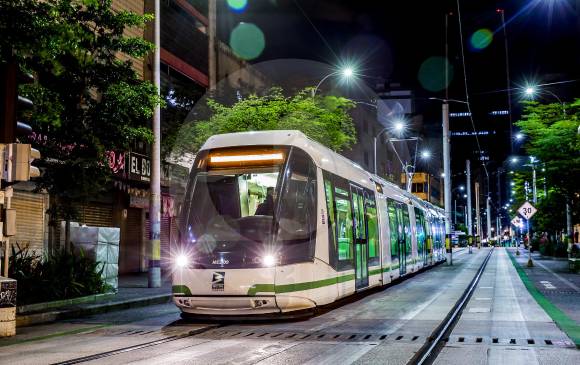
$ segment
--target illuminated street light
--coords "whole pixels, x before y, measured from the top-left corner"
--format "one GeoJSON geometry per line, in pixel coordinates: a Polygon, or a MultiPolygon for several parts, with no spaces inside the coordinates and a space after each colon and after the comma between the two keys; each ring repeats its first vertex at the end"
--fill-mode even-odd
{"type": "Polygon", "coordinates": [[[429,159],[431,156],[431,152],[427,150],[423,150],[425,151],[422,151],[421,156],[423,159],[429,159]]]}
{"type": "Polygon", "coordinates": [[[520,140],[524,138],[522,137],[524,137],[522,133],[517,133],[515,137],[517,139],[515,140],[520,140]]]}
{"type": "Polygon", "coordinates": [[[400,133],[404,130],[405,126],[403,122],[399,121],[396,121],[394,124],[395,131],[399,132],[400,133]]]}
{"type": "Polygon", "coordinates": [[[340,75],[346,80],[348,80],[355,75],[354,69],[352,67],[348,66],[333,72],[327,75],[323,78],[320,81],[312,91],[312,97],[314,97],[318,89],[323,82],[331,76],[340,75]]]}
{"type": "Polygon", "coordinates": [[[511,186],[515,186],[515,182],[512,181],[510,184],[511,186]]]}
{"type": "Polygon", "coordinates": [[[527,88],[526,86],[525,93],[526,95],[531,97],[532,96],[535,94],[536,90],[534,87],[528,86],[527,88]]]}
{"type": "Polygon", "coordinates": [[[517,157],[513,157],[511,160],[512,163],[517,163],[518,162],[518,158],[517,157]]]}

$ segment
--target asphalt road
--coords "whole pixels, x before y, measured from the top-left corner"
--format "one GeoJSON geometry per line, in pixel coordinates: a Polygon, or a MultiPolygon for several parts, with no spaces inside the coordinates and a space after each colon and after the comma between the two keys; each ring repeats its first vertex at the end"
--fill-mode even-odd
{"type": "MultiPolygon", "coordinates": [[[[160,364],[399,364],[406,364],[439,324],[466,288],[490,249],[482,249],[470,254],[465,251],[454,254],[454,266],[441,265],[381,291],[376,291],[314,317],[302,320],[261,323],[197,324],[181,321],[177,310],[171,304],[128,310],[48,325],[26,328],[14,339],[0,341],[0,364],[49,364],[120,349],[127,349],[89,362],[99,364],[123,364],[127,363],[160,364]]],[[[516,345],[491,343],[493,336],[503,339],[520,338],[549,339],[566,341],[566,336],[560,332],[541,309],[533,307],[533,298],[525,298],[526,293],[504,251],[500,249],[494,253],[476,291],[440,357],[444,364],[455,358],[455,363],[512,363],[512,358],[535,359],[539,363],[549,363],[546,359],[561,360],[565,363],[580,363],[580,352],[558,341],[555,345],[530,345],[519,341],[516,345]],[[513,308],[516,301],[520,305],[517,319],[513,311],[507,312],[504,308],[513,308]],[[460,336],[473,336],[474,340],[456,344],[460,336]],[[485,343],[475,342],[477,336],[485,338],[485,343]],[[472,356],[474,351],[480,351],[482,356],[472,356]],[[525,351],[535,354],[530,358],[525,351]]]]}

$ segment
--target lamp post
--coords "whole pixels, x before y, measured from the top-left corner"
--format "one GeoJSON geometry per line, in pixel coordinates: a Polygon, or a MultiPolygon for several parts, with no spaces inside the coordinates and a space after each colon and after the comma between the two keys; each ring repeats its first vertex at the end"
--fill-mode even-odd
{"type": "MultiPolygon", "coordinates": [[[[566,225],[567,235],[569,238],[573,238],[572,223],[572,217],[570,204],[570,200],[567,196],[566,201],[566,225]]],[[[547,89],[543,89],[544,92],[546,92],[555,98],[562,106],[562,111],[564,116],[566,116],[566,110],[565,103],[553,92],[547,89]]],[[[525,89],[525,93],[528,97],[532,97],[537,94],[537,87],[533,86],[527,86],[525,89]]],[[[580,134],[580,125],[578,128],[578,134],[580,134]]],[[[534,185],[534,191],[535,189],[535,183],[534,185]]]]}
{"type": "MultiPolygon", "coordinates": [[[[402,133],[405,127],[405,124],[400,120],[395,120],[394,123],[394,127],[386,127],[381,130],[374,138],[374,174],[377,175],[377,141],[378,139],[382,134],[390,129],[393,129],[399,133],[402,133]]],[[[364,102],[355,102],[358,103],[363,104],[375,107],[375,108],[378,107],[374,104],[372,104],[364,102]]],[[[395,152],[396,154],[396,149],[395,152]]]]}
{"type": "Polygon", "coordinates": [[[341,75],[346,79],[350,79],[353,75],[354,77],[354,70],[350,67],[345,67],[344,69],[338,70],[331,73],[327,75],[320,80],[312,91],[311,96],[314,97],[321,84],[330,77],[337,75],[341,75]]]}
{"type": "Polygon", "coordinates": [[[443,131],[442,135],[444,171],[444,194],[445,220],[446,242],[449,242],[450,254],[450,265],[452,265],[452,249],[450,243],[451,226],[450,222],[451,214],[451,178],[450,155],[449,121],[449,102],[455,102],[465,104],[469,104],[468,102],[454,99],[445,99],[430,97],[429,100],[435,100],[442,101],[442,127],[443,131]]]}

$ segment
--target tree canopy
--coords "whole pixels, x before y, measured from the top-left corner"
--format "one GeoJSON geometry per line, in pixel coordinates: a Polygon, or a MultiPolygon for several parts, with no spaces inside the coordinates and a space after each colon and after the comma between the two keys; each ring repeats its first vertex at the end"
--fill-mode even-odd
{"type": "Polygon", "coordinates": [[[312,97],[310,88],[305,89],[291,96],[285,96],[280,88],[272,88],[264,96],[252,95],[238,101],[230,106],[222,104],[210,98],[207,103],[211,112],[209,119],[193,121],[185,124],[180,131],[179,137],[176,141],[174,151],[180,153],[185,152],[196,153],[205,141],[212,135],[237,132],[265,130],[300,130],[309,137],[336,151],[344,150],[356,142],[356,132],[352,118],[348,112],[356,104],[348,99],[334,96],[312,97]]]}
{"type": "Polygon", "coordinates": [[[142,38],[125,36],[125,30],[130,27],[142,28],[146,22],[153,18],[149,15],[142,16],[126,11],[112,11],[111,0],[15,0],[0,2],[1,62],[16,62],[21,70],[35,75],[35,83],[22,85],[19,92],[33,101],[34,107],[26,116],[35,131],[33,142],[40,149],[45,170],[38,184],[40,188],[45,188],[56,198],[64,216],[74,215],[73,201],[84,201],[105,189],[112,172],[107,162],[107,154],[111,151],[126,151],[135,140],[149,141],[153,138],[148,125],[154,109],[161,101],[153,84],[144,80],[135,72],[131,59],[142,59],[154,46],[142,38]]]}
{"type": "Polygon", "coordinates": [[[527,137],[525,148],[528,154],[537,158],[546,170],[547,185],[552,188],[557,189],[569,197],[580,191],[580,143],[580,137],[577,132],[580,124],[580,99],[576,99],[573,103],[564,106],[558,103],[552,104],[540,104],[536,102],[527,102],[522,119],[515,123],[527,137]]]}

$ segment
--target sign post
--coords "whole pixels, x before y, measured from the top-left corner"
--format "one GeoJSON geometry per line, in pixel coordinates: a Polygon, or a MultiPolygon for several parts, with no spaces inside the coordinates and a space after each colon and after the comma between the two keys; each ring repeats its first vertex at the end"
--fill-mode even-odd
{"type": "MultiPolygon", "coordinates": [[[[515,216],[511,221],[511,222],[516,228],[516,234],[517,232],[517,228],[520,228],[523,224],[522,220],[519,216],[515,216]]],[[[518,256],[520,255],[519,248],[519,242],[517,242],[516,247],[516,255],[518,256]]]]}
{"type": "Polygon", "coordinates": [[[518,213],[524,217],[527,221],[527,228],[528,246],[529,256],[527,266],[530,267],[534,267],[533,262],[531,256],[531,243],[530,230],[529,228],[530,224],[530,220],[532,217],[537,211],[537,209],[532,205],[528,202],[527,201],[518,209],[518,213]]]}

